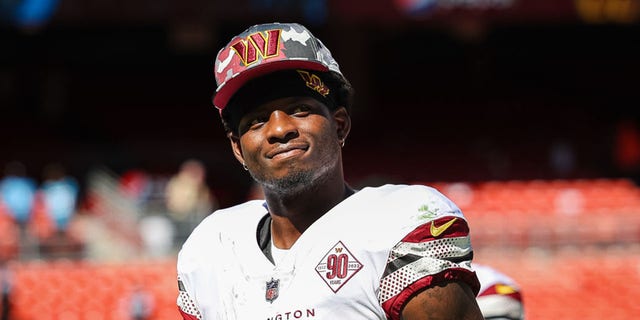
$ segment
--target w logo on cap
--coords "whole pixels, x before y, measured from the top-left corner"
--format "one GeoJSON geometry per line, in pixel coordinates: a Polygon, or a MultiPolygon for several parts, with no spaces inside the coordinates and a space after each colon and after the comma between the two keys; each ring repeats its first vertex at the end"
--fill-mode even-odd
{"type": "Polygon", "coordinates": [[[305,82],[306,86],[317,92],[321,95],[326,97],[330,93],[330,89],[323,83],[320,77],[315,74],[310,73],[304,70],[297,70],[297,71],[305,82]]]}
{"type": "Polygon", "coordinates": [[[239,57],[242,62],[245,66],[258,61],[258,56],[260,56],[264,59],[278,55],[279,53],[281,29],[274,29],[263,32],[257,32],[250,35],[245,39],[241,39],[231,45],[231,47],[239,57]]]}

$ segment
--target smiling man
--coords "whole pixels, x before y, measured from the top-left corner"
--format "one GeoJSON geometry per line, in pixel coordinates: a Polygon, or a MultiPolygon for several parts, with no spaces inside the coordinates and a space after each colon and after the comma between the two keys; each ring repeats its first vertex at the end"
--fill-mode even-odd
{"type": "Polygon", "coordinates": [[[214,212],[196,227],[180,251],[177,264],[179,293],[177,304],[184,319],[352,319],[483,319],[474,296],[479,291],[479,283],[471,264],[473,254],[466,220],[457,206],[433,188],[416,185],[386,185],[355,190],[344,180],[342,150],[351,128],[350,112],[353,90],[327,48],[302,25],[271,23],[252,26],[231,40],[217,55],[215,66],[217,89],[212,102],[219,110],[233,153],[243,167],[262,188],[264,199],[250,201],[214,212]]]}

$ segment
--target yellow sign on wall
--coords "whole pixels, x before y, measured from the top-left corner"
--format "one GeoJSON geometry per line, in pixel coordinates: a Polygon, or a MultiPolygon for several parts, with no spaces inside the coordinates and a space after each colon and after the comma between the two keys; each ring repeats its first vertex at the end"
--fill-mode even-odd
{"type": "Polygon", "coordinates": [[[640,17],[640,0],[575,0],[576,7],[578,15],[585,21],[589,23],[632,23],[638,21],[640,17]]]}

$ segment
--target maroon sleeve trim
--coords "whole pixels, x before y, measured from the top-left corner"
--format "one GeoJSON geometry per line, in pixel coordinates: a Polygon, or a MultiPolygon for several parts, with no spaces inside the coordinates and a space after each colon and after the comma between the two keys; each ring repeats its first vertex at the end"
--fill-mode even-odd
{"type": "Polygon", "coordinates": [[[443,271],[434,275],[426,276],[418,280],[407,287],[397,295],[382,304],[382,306],[386,314],[388,320],[401,320],[401,312],[406,303],[417,293],[430,286],[440,283],[451,281],[461,281],[469,285],[475,295],[479,292],[480,284],[476,275],[475,272],[461,268],[451,268],[443,271]]]}
{"type": "Polygon", "coordinates": [[[195,316],[190,314],[185,313],[182,309],[178,307],[179,312],[182,317],[183,320],[197,320],[199,319],[195,316]]]}
{"type": "Polygon", "coordinates": [[[467,223],[463,218],[451,216],[446,216],[434,220],[419,226],[401,240],[404,242],[418,243],[443,238],[463,237],[469,235],[469,228],[467,223]]]}

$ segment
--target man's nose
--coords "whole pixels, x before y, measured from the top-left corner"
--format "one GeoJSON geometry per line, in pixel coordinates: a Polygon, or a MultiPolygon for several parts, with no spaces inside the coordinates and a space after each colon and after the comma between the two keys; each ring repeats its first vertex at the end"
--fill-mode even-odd
{"type": "Polygon", "coordinates": [[[285,112],[281,110],[274,110],[270,115],[268,123],[268,129],[269,139],[285,140],[289,139],[297,134],[297,128],[291,116],[285,112]]]}

